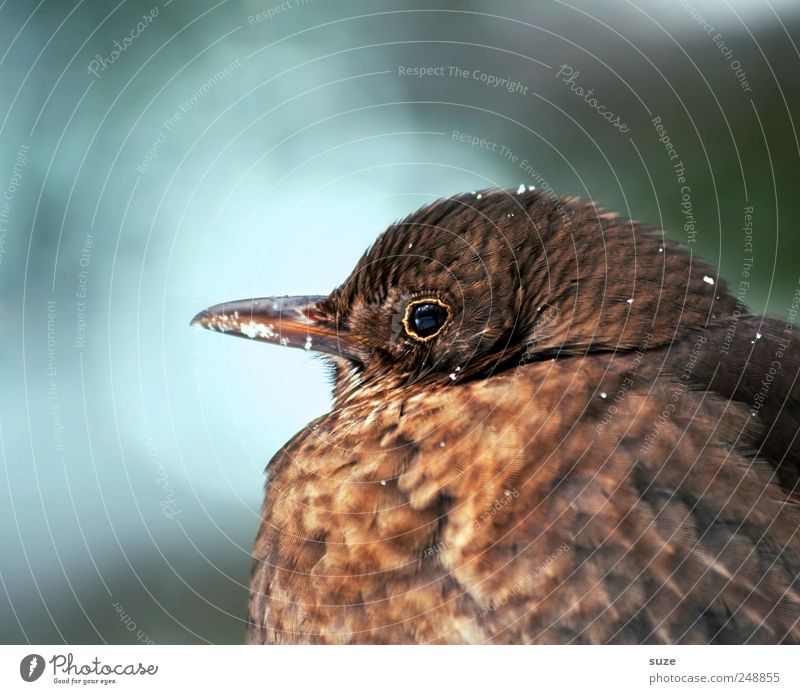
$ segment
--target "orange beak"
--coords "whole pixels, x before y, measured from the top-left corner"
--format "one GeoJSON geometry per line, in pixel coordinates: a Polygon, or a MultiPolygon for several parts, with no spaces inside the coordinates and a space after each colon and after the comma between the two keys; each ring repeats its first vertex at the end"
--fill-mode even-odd
{"type": "Polygon", "coordinates": [[[338,327],[335,319],[322,311],[319,306],[325,296],[297,296],[293,297],[272,297],[232,301],[212,306],[198,313],[191,321],[191,325],[230,335],[347,358],[353,361],[363,361],[365,346],[361,341],[338,327]]]}

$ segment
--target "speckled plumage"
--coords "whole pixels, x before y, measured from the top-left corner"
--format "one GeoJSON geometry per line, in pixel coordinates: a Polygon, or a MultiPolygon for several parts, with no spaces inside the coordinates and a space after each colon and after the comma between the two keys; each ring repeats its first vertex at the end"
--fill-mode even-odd
{"type": "Polygon", "coordinates": [[[560,200],[536,192],[486,191],[435,202],[388,229],[362,259],[346,282],[305,314],[347,344],[348,358],[331,354],[336,376],[334,409],[297,434],[269,463],[262,523],[254,548],[248,641],[252,643],[769,643],[800,642],[800,506],[797,494],[800,348],[797,333],[784,321],[747,315],[714,271],[656,231],[574,199],[560,200]],[[405,305],[422,296],[438,297],[453,307],[452,321],[429,344],[414,343],[398,320],[405,305]],[[762,391],[778,351],[780,366],[762,391]]]}

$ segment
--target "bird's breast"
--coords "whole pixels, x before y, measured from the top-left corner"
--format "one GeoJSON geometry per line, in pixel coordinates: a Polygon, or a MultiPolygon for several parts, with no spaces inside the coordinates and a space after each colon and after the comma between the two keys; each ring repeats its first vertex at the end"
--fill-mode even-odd
{"type": "MultiPolygon", "coordinates": [[[[711,609],[714,571],[703,581],[684,584],[668,568],[675,562],[687,564],[688,575],[697,578],[712,549],[691,550],[709,536],[726,501],[698,488],[718,478],[740,495],[742,507],[764,517],[787,512],[761,493],[770,483],[763,470],[731,461],[731,430],[747,431],[749,412],[682,388],[669,378],[655,383],[633,354],[618,359],[564,359],[526,364],[499,375],[425,393],[397,392],[379,401],[360,401],[320,418],[289,443],[270,464],[263,522],[256,544],[251,603],[251,640],[303,642],[498,642],[636,641],[644,623],[632,619],[653,596],[685,594],[692,584],[701,602],[686,611],[711,609]]],[[[721,569],[735,576],[735,554],[721,569]]]]}

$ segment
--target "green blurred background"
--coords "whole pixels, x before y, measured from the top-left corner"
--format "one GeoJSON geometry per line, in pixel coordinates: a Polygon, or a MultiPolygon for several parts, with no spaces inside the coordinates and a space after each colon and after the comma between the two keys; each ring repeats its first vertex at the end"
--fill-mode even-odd
{"type": "Polygon", "coordinates": [[[242,642],[251,544],[257,526],[265,463],[290,436],[330,405],[324,367],[305,354],[193,332],[187,322],[201,307],[228,299],[276,294],[324,294],[342,280],[365,247],[387,224],[435,197],[480,188],[526,184],[593,198],[607,207],[660,227],[713,263],[738,287],[745,256],[745,209],[752,206],[753,268],[745,299],[754,311],[785,315],[798,282],[798,134],[794,119],[800,108],[800,9],[794,0],[630,0],[558,2],[346,2],[289,0],[0,1],[0,353],[3,396],[0,407],[0,633],[2,642],[242,642]],[[655,119],[666,129],[678,160],[670,160],[655,119]],[[444,68],[426,76],[409,75],[410,68],[444,68]],[[676,180],[675,161],[683,161],[686,183],[676,180]]]}

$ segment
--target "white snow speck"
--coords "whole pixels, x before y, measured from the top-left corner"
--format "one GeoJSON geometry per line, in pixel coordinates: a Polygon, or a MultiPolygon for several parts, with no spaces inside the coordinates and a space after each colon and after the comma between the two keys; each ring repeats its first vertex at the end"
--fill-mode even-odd
{"type": "Polygon", "coordinates": [[[439,445],[439,446],[443,448],[446,445],[444,441],[441,441],[439,445]]]}
{"type": "Polygon", "coordinates": [[[280,341],[281,346],[287,346],[288,344],[288,339],[286,338],[281,338],[280,341]]]}
{"type": "Polygon", "coordinates": [[[482,194],[481,193],[477,193],[476,195],[476,199],[480,199],[482,198],[482,194]]]}
{"type": "Polygon", "coordinates": [[[252,339],[258,337],[260,338],[273,339],[279,335],[275,332],[273,324],[265,325],[250,320],[249,322],[241,324],[240,329],[243,334],[252,339]]]}
{"type": "Polygon", "coordinates": [[[659,250],[660,253],[663,253],[663,249],[664,251],[663,247],[660,247],[659,250]]]}
{"type": "Polygon", "coordinates": [[[633,303],[633,298],[629,298],[626,302],[626,303],[631,304],[633,303]]]}
{"type": "Polygon", "coordinates": [[[531,185],[529,185],[528,188],[529,191],[531,191],[535,190],[535,186],[531,185]]]}
{"type": "Polygon", "coordinates": [[[386,486],[387,482],[384,480],[383,479],[380,483],[382,486],[386,486]]]}
{"type": "Polygon", "coordinates": [[[756,335],[756,339],[761,339],[762,335],[760,332],[757,332],[756,335]]]}
{"type": "Polygon", "coordinates": [[[606,399],[607,398],[607,394],[606,392],[602,392],[601,391],[600,396],[602,399],[606,399]]]}
{"type": "Polygon", "coordinates": [[[526,188],[524,184],[520,184],[520,185],[517,190],[517,194],[522,194],[525,192],[526,188]]]}
{"type": "Polygon", "coordinates": [[[714,285],[715,283],[713,278],[707,275],[703,277],[703,281],[708,284],[710,285],[714,285]]]}
{"type": "Polygon", "coordinates": [[[453,381],[455,381],[457,377],[455,373],[451,373],[449,376],[449,378],[453,381]]]}
{"type": "Polygon", "coordinates": [[[234,313],[234,317],[237,321],[239,318],[239,313],[240,312],[236,311],[234,313]]]}
{"type": "Polygon", "coordinates": [[[460,366],[456,367],[455,370],[456,372],[460,372],[461,368],[460,366]]]}
{"type": "Polygon", "coordinates": [[[305,351],[306,350],[310,350],[312,347],[312,340],[310,336],[307,336],[304,346],[305,351]]]}

